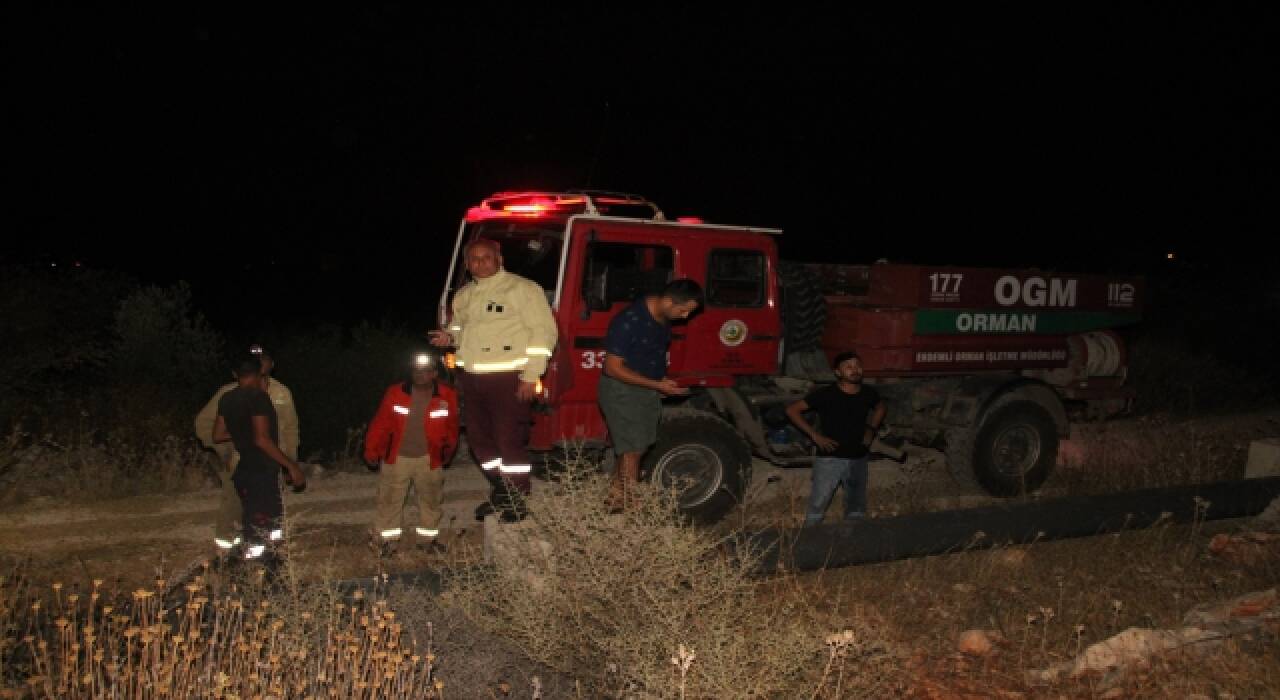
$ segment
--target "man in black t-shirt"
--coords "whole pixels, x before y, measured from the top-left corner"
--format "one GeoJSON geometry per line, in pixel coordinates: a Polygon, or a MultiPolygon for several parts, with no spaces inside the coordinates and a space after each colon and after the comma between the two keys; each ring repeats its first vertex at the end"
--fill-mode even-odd
{"type": "Polygon", "coordinates": [[[861,362],[856,353],[849,351],[836,356],[833,366],[837,381],[834,385],[825,385],[811,392],[806,398],[788,405],[786,412],[791,421],[815,443],[821,452],[829,455],[815,458],[812,475],[812,487],[805,518],[805,526],[821,524],[837,487],[844,486],[844,519],[849,520],[866,516],[867,465],[870,445],[884,420],[886,411],[885,404],[874,388],[864,385],[861,362]],[[821,431],[816,430],[804,417],[804,412],[817,411],[821,431]]]}
{"type": "Polygon", "coordinates": [[[267,393],[261,361],[257,355],[248,354],[239,360],[234,369],[238,386],[224,394],[220,400],[213,435],[215,443],[231,440],[240,456],[232,480],[242,504],[245,551],[246,559],[257,559],[265,555],[268,542],[277,542],[283,538],[282,522],[283,508],[277,475],[282,467],[287,473],[286,481],[298,492],[305,488],[305,477],[298,465],[281,451],[278,445],[278,422],[272,401],[267,393]]]}

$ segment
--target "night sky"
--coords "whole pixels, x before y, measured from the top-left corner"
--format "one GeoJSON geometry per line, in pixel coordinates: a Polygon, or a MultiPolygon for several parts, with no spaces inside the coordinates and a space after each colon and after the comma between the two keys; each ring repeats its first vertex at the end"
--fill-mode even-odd
{"type": "Polygon", "coordinates": [[[819,9],[786,2],[721,11],[632,4],[623,9],[459,7],[410,3],[331,9],[255,7],[252,11],[78,8],[28,3],[5,9],[9,182],[3,261],[74,261],[128,270],[149,281],[191,280],[206,307],[229,286],[262,285],[278,298],[277,314],[317,315],[315,303],[353,315],[391,314],[417,322],[417,294],[434,302],[459,218],[466,207],[501,189],[589,187],[642,193],[671,214],[784,229],[783,254],[798,259],[1035,266],[1080,271],[1156,271],[1170,249],[1185,259],[1260,259],[1250,235],[1274,235],[1280,178],[1280,75],[1274,18],[1203,3],[1065,7],[1023,3],[939,10],[901,4],[819,9]]]}

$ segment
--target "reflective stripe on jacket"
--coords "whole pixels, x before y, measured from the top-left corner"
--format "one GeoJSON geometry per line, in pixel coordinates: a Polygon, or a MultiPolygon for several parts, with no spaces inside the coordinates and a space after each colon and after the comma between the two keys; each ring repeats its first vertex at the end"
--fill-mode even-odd
{"type": "Polygon", "coordinates": [[[453,301],[453,314],[449,330],[457,347],[456,364],[470,373],[488,373],[519,370],[522,381],[535,382],[545,371],[557,339],[557,328],[544,290],[536,283],[501,269],[490,277],[472,281],[459,290],[453,301]]]}
{"type": "MultiPolygon", "coordinates": [[[[411,400],[411,386],[403,383],[389,386],[366,433],[364,456],[366,461],[395,464],[405,431],[405,422],[410,412],[411,400]]],[[[434,393],[423,416],[424,426],[432,468],[437,469],[449,462],[458,444],[459,422],[456,392],[449,386],[437,381],[434,393]]]]}

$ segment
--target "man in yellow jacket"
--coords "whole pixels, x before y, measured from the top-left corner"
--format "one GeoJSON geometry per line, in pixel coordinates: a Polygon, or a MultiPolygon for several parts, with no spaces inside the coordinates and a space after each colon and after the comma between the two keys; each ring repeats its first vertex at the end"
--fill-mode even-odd
{"type": "Polygon", "coordinates": [[[557,327],[543,288],[536,283],[502,269],[501,247],[493,240],[475,239],[465,247],[464,259],[472,280],[459,290],[453,300],[450,328],[430,333],[432,345],[455,348],[468,442],[491,487],[491,500],[476,509],[477,520],[497,510],[507,522],[524,518],[523,497],[530,492],[531,466],[527,441],[536,384],[546,369],[557,339],[557,327]]]}
{"type": "MultiPolygon", "coordinates": [[[[223,395],[239,386],[235,381],[220,387],[211,399],[195,418],[194,424],[196,436],[206,448],[213,449],[225,467],[221,473],[222,487],[219,508],[215,517],[214,528],[215,543],[221,553],[227,553],[240,543],[241,502],[231,478],[240,457],[231,442],[214,443],[213,434],[220,401],[223,395]]],[[[279,447],[290,459],[296,462],[299,442],[299,423],[291,391],[271,375],[274,365],[273,357],[262,346],[254,344],[249,351],[259,356],[262,362],[262,371],[267,380],[267,392],[278,417],[279,447]]]]}

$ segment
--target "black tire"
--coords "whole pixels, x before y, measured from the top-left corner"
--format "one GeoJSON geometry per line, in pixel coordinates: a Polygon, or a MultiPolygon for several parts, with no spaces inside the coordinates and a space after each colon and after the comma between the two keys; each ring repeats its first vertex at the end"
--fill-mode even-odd
{"type": "Polygon", "coordinates": [[[657,443],[647,452],[642,464],[644,477],[660,488],[683,487],[679,497],[680,511],[696,522],[705,524],[718,521],[740,502],[750,477],[751,457],[749,446],[730,424],[710,413],[687,410],[678,410],[665,413],[659,428],[657,443]]]}
{"type": "Polygon", "coordinates": [[[996,497],[1014,497],[1034,492],[1045,482],[1056,463],[1059,443],[1058,431],[1049,410],[1037,403],[1025,400],[1012,400],[994,408],[985,415],[976,427],[951,431],[947,438],[947,461],[954,478],[962,484],[973,484],[996,497]]]}
{"type": "Polygon", "coordinates": [[[778,272],[782,286],[781,313],[784,329],[784,346],[787,353],[797,353],[818,348],[824,332],[826,317],[825,300],[814,276],[796,263],[780,262],[778,272]]]}

